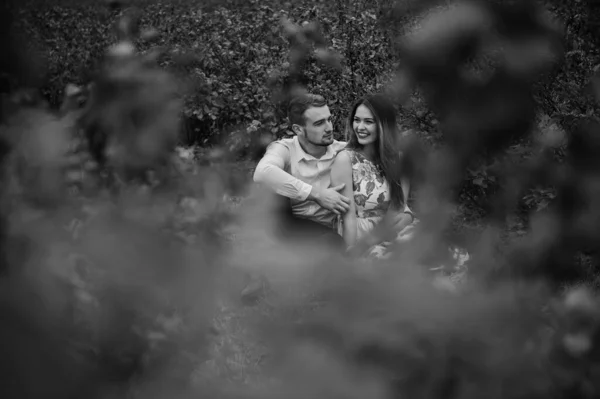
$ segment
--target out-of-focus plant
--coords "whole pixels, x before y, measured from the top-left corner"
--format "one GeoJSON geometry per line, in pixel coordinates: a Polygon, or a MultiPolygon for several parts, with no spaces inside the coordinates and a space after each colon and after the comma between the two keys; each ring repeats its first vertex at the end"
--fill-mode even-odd
{"type": "MultiPolygon", "coordinates": [[[[598,178],[596,124],[590,120],[568,138],[564,163],[555,162],[553,140],[538,140],[531,157],[522,162],[500,161],[493,172],[469,168],[477,157],[501,154],[517,140],[530,138],[536,120],[532,81],[560,58],[560,34],[534,1],[490,2],[480,0],[430,8],[435,2],[399,2],[386,21],[394,24],[397,13],[428,11],[412,34],[391,26],[403,65],[392,92],[395,100],[407,100],[419,89],[421,105],[433,112],[413,111],[423,124],[433,122],[444,144],[428,152],[406,137],[404,165],[420,186],[415,200],[421,220],[414,241],[394,249],[392,258],[367,265],[334,253],[316,243],[281,243],[274,232],[270,196],[262,189],[233,211],[222,199],[247,187],[231,166],[241,148],[257,153],[279,128],[250,116],[245,126],[211,150],[197,151],[175,147],[179,98],[175,76],[157,67],[153,55],[136,53],[137,22],[127,13],[117,26],[119,41],[108,53],[90,87],[68,88],[62,108],[57,114],[27,91],[15,91],[3,109],[2,139],[6,149],[2,162],[3,271],[0,310],[3,317],[1,371],[15,384],[4,386],[6,397],[143,396],[169,397],[202,394],[214,397],[352,397],[495,398],[597,397],[599,391],[597,371],[599,339],[598,298],[587,290],[570,291],[563,299],[554,288],[578,276],[570,266],[577,250],[598,241],[598,178]],[[308,296],[320,301],[318,309],[268,323],[263,336],[274,355],[264,371],[265,380],[275,376],[277,383],[258,390],[195,392],[187,383],[194,363],[204,358],[221,264],[275,274],[293,288],[306,290],[310,295],[281,294],[284,310],[296,310],[308,296]],[[494,190],[490,225],[472,246],[468,277],[459,287],[431,275],[432,254],[447,247],[442,234],[448,228],[456,194],[465,175],[476,186],[485,189],[492,176],[504,184],[494,190]],[[530,218],[531,230],[503,256],[496,255],[500,227],[518,206],[529,187],[556,187],[554,202],[530,218]],[[94,184],[73,194],[71,172],[79,167],[94,184]],[[233,220],[250,242],[226,243],[224,229],[233,220]],[[473,71],[471,62],[484,54],[494,61],[489,70],[473,71]],[[89,96],[80,109],[79,96],[89,96]]],[[[276,100],[285,99],[296,90],[315,89],[303,83],[318,76],[307,72],[313,56],[327,67],[345,65],[326,45],[317,24],[285,21],[282,28],[292,48],[284,66],[292,78],[274,82],[276,100]]],[[[214,51],[235,58],[232,42],[214,51]]],[[[357,8],[357,18],[376,21],[367,11],[357,8]]],[[[301,17],[307,20],[319,17],[316,8],[301,17]]],[[[359,81],[343,88],[355,96],[359,81]]],[[[173,23],[171,35],[187,27],[173,23]]]]}
{"type": "MultiPolygon", "coordinates": [[[[195,364],[204,356],[213,308],[211,287],[222,240],[219,230],[226,218],[220,202],[225,190],[215,170],[186,170],[172,162],[179,122],[178,80],[156,65],[156,53],[138,54],[132,41],[139,35],[134,14],[125,14],[117,26],[119,42],[108,49],[105,59],[89,87],[68,86],[59,112],[53,111],[28,87],[11,90],[4,102],[0,137],[6,149],[2,159],[2,293],[3,343],[1,368],[8,381],[0,387],[2,397],[103,397],[108,394],[125,395],[133,386],[157,393],[166,386],[186,389],[195,364]]],[[[20,71],[2,70],[17,76],[20,71]]],[[[2,43],[13,44],[6,35],[2,43]]]]}

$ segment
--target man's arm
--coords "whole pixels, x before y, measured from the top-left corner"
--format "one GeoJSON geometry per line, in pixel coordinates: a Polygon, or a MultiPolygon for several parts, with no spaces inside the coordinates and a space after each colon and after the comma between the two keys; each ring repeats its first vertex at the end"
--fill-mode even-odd
{"type": "Polygon", "coordinates": [[[285,171],[285,166],[290,164],[290,153],[288,148],[277,142],[273,142],[267,149],[265,154],[256,167],[253,178],[255,182],[264,184],[278,194],[292,199],[303,200],[309,198],[312,190],[312,186],[294,177],[285,171]]]}
{"type": "Polygon", "coordinates": [[[321,206],[329,210],[338,214],[344,213],[348,208],[349,199],[338,193],[344,186],[332,187],[321,190],[294,177],[284,170],[286,165],[290,163],[290,156],[289,149],[279,143],[275,142],[268,147],[266,153],[257,166],[253,178],[255,182],[264,184],[280,195],[297,200],[312,200],[317,202],[321,206]]]}

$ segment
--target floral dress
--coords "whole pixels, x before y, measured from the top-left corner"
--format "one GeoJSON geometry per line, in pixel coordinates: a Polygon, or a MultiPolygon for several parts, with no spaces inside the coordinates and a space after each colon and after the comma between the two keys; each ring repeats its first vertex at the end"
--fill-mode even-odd
{"type": "MultiPolygon", "coordinates": [[[[345,149],[348,153],[351,161],[353,188],[353,194],[357,218],[357,239],[361,239],[371,232],[378,223],[382,221],[390,205],[390,196],[388,183],[379,167],[359,152],[349,149],[345,149]]],[[[467,267],[470,256],[467,249],[452,246],[448,248],[452,260],[447,264],[431,268],[431,271],[437,274],[434,284],[444,289],[456,290],[460,281],[465,279],[467,267]]],[[[383,242],[370,248],[366,254],[366,259],[384,259],[390,256],[388,249],[390,242],[383,242]]],[[[412,223],[397,234],[395,241],[400,242],[410,241],[414,237],[415,227],[419,222],[417,218],[412,223]]],[[[338,217],[337,228],[339,234],[343,236],[343,217],[338,217]]]]}
{"type": "MultiPolygon", "coordinates": [[[[357,239],[359,240],[371,232],[378,223],[382,221],[390,205],[390,195],[388,183],[379,167],[360,153],[350,149],[346,149],[351,161],[354,198],[357,218],[357,239]]],[[[384,257],[388,243],[382,243],[373,247],[369,250],[369,255],[378,258],[384,257]]],[[[338,218],[338,234],[343,235],[343,217],[338,218]]]]}

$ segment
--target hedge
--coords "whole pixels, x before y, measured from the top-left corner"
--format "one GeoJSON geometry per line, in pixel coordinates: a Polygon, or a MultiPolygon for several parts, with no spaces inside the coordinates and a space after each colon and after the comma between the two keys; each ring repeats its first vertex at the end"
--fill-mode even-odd
{"type": "MultiPolygon", "coordinates": [[[[310,59],[302,79],[310,90],[326,96],[330,101],[338,138],[342,134],[344,116],[351,104],[363,94],[383,89],[399,63],[392,52],[388,35],[379,28],[380,4],[357,1],[338,1],[316,5],[310,1],[290,2],[250,0],[246,2],[227,1],[215,2],[174,1],[162,2],[134,2],[141,12],[141,28],[155,28],[158,38],[151,44],[174,50],[162,61],[165,67],[172,67],[176,59],[186,58],[186,70],[180,74],[185,92],[185,142],[201,144],[212,140],[218,133],[227,132],[258,120],[278,136],[286,133],[285,116],[274,100],[275,88],[286,83],[289,44],[281,25],[282,18],[290,18],[293,22],[318,21],[330,48],[343,55],[341,70],[334,70],[318,63],[316,56],[310,59]]],[[[82,85],[88,82],[105,49],[115,40],[111,27],[120,13],[98,2],[52,1],[23,7],[22,19],[38,46],[47,67],[43,93],[52,105],[59,105],[67,83],[82,85]]],[[[150,44],[140,43],[140,50],[150,49],[150,44]]]]}

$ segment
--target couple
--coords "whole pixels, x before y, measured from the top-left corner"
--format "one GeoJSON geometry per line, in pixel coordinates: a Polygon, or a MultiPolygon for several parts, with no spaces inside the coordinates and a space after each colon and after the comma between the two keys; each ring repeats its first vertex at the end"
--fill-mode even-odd
{"type": "Polygon", "coordinates": [[[414,215],[407,205],[410,187],[409,182],[400,169],[400,152],[397,147],[398,136],[396,114],[393,104],[384,95],[372,95],[364,97],[353,106],[347,119],[346,136],[347,142],[334,140],[330,109],[322,95],[304,94],[291,99],[288,110],[288,118],[295,137],[272,142],[254,172],[254,181],[263,185],[275,192],[280,202],[280,233],[285,240],[303,237],[329,243],[354,255],[378,258],[386,257],[386,248],[391,240],[408,238],[415,221],[414,215]]]}

